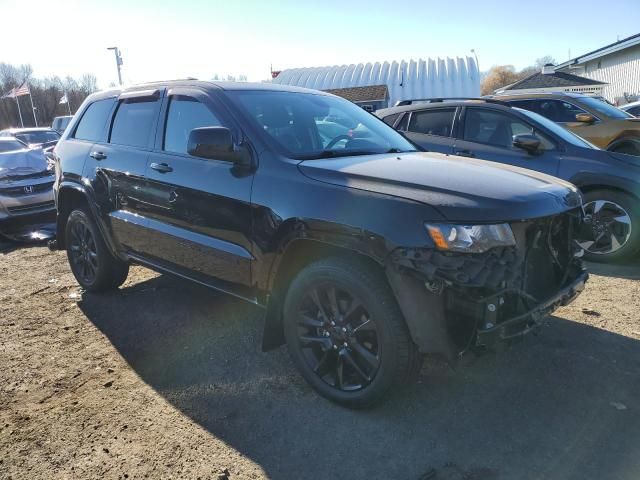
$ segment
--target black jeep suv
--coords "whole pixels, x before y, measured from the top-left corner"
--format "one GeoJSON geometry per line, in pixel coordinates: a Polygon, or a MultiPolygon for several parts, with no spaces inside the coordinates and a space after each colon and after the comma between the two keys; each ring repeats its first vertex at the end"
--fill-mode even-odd
{"type": "Polygon", "coordinates": [[[353,407],[368,406],[417,374],[423,354],[439,354],[452,361],[469,348],[484,348],[531,331],[555,307],[570,302],[582,289],[587,277],[577,256],[581,252],[572,239],[582,216],[580,195],[572,185],[540,173],[483,161],[415,152],[413,145],[380,120],[344,99],[316,91],[272,85],[173,81],[98,93],[88,97],[55,149],[57,172],[55,190],[58,213],[58,248],[66,248],[71,268],[79,283],[90,293],[119,287],[127,276],[129,263],[140,264],[222,290],[265,308],[264,350],[287,343],[295,366],[316,390],[329,399],[353,407]]]}

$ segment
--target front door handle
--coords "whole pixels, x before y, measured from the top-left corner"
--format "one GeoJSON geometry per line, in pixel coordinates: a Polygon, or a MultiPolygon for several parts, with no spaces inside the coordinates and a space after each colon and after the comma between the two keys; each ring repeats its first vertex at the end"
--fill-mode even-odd
{"type": "Polygon", "coordinates": [[[94,151],[90,153],[90,157],[94,158],[96,160],[102,160],[107,158],[107,155],[102,152],[98,151],[94,151]]]}
{"type": "Polygon", "coordinates": [[[455,155],[467,157],[473,157],[475,156],[473,152],[469,150],[458,150],[454,152],[455,154],[455,155]]]}
{"type": "Polygon", "coordinates": [[[165,163],[151,163],[149,167],[161,173],[165,173],[172,172],[173,168],[169,165],[165,163]]]}

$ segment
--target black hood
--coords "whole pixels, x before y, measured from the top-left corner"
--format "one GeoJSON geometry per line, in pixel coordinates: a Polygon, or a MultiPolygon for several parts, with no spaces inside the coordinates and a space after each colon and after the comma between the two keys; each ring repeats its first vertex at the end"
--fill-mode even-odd
{"type": "Polygon", "coordinates": [[[304,175],[323,182],[411,199],[434,207],[451,222],[501,222],[543,217],[560,213],[579,206],[581,202],[580,195],[572,184],[551,176],[522,168],[491,162],[428,152],[348,157],[303,161],[299,166],[304,175]]]}

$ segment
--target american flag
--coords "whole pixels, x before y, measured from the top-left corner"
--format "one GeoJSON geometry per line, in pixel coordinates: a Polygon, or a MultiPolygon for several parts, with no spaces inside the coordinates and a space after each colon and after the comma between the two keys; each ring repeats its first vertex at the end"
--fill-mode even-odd
{"type": "Polygon", "coordinates": [[[7,93],[1,97],[2,99],[7,98],[15,98],[19,96],[28,95],[30,95],[30,91],[28,86],[29,85],[25,83],[18,87],[12,89],[7,93]]]}
{"type": "Polygon", "coordinates": [[[30,92],[29,87],[27,83],[24,83],[23,85],[16,89],[15,89],[14,94],[17,98],[17,96],[30,95],[30,92]]]}

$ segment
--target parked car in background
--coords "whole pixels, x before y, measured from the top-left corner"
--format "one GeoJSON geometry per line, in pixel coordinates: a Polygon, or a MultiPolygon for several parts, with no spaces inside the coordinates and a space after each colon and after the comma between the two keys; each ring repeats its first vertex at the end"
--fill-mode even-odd
{"type": "Polygon", "coordinates": [[[533,330],[548,313],[576,297],[587,280],[573,236],[582,223],[581,197],[573,185],[553,177],[500,164],[415,151],[413,144],[352,102],[326,93],[281,85],[222,82],[175,81],[155,83],[89,95],[56,147],[57,247],[66,249],[72,272],[81,286],[92,293],[116,288],[125,281],[130,263],[137,263],[228,292],[265,308],[264,350],[287,343],[294,365],[319,394],[352,408],[370,405],[416,376],[424,353],[440,354],[452,362],[467,348],[483,348],[533,330]],[[351,131],[327,125],[327,118],[340,118],[351,131]]]}
{"type": "Polygon", "coordinates": [[[61,135],[67,127],[73,117],[71,114],[67,116],[58,116],[53,119],[52,123],[51,128],[57,132],[61,135]]]}
{"type": "Polygon", "coordinates": [[[539,171],[565,179],[578,186],[584,198],[588,227],[581,230],[579,240],[590,260],[613,261],[633,257],[639,253],[640,243],[640,158],[599,149],[548,119],[529,110],[514,107],[512,102],[484,99],[435,99],[420,101],[407,101],[405,105],[379,110],[375,113],[387,123],[405,134],[407,138],[426,150],[499,162],[539,171]]]}
{"type": "Polygon", "coordinates": [[[55,208],[53,192],[54,173],[41,148],[30,148],[15,138],[0,137],[0,233],[11,232],[33,224],[51,222],[55,221],[55,208]]]}
{"type": "Polygon", "coordinates": [[[60,134],[51,128],[45,127],[38,128],[11,128],[0,131],[0,138],[5,137],[13,138],[17,139],[29,147],[40,147],[46,151],[50,151],[56,144],[60,138],[60,134]]]}
{"type": "Polygon", "coordinates": [[[619,107],[622,110],[636,117],[640,117],[640,101],[635,101],[619,107]]]}
{"type": "Polygon", "coordinates": [[[556,93],[538,93],[502,94],[492,97],[521,108],[535,112],[561,125],[600,148],[611,151],[640,156],[640,119],[598,98],[586,95],[564,92],[556,93]]]}

